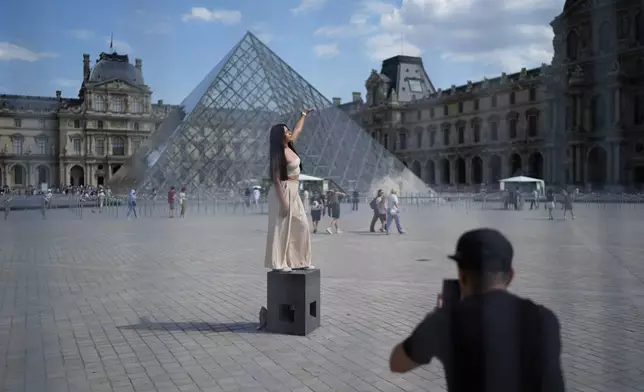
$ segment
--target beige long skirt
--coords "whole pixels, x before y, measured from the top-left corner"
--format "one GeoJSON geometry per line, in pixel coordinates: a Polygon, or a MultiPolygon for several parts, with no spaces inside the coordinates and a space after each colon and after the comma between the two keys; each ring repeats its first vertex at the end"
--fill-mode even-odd
{"type": "Polygon", "coordinates": [[[265,267],[272,269],[281,269],[288,267],[293,269],[306,268],[311,265],[311,240],[307,216],[302,201],[299,196],[298,181],[289,180],[280,183],[289,207],[288,211],[284,214],[274,187],[268,193],[268,200],[269,217],[265,259],[265,267]]]}

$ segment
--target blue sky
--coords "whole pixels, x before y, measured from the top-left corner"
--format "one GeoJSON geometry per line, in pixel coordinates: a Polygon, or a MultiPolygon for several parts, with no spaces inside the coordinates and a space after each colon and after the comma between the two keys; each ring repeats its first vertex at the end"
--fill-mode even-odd
{"type": "Polygon", "coordinates": [[[2,6],[3,17],[0,26],[0,93],[53,96],[59,88],[66,97],[76,97],[82,76],[82,53],[89,53],[93,63],[100,52],[109,50],[110,33],[114,34],[115,49],[120,53],[143,59],[144,78],[154,93],[153,99],[178,104],[243,35],[246,30],[251,30],[328,98],[337,96],[349,100],[353,91],[364,93],[364,83],[372,69],[379,69],[382,59],[398,54],[421,55],[428,73],[438,89],[488,76],[497,76],[501,71],[516,72],[521,66],[534,67],[551,60],[552,52],[552,34],[548,23],[561,11],[563,0],[524,1],[514,0],[308,0],[205,0],[193,2],[189,0],[112,0],[108,2],[89,0],[65,0],[65,6],[50,0],[7,1],[2,6]]]}

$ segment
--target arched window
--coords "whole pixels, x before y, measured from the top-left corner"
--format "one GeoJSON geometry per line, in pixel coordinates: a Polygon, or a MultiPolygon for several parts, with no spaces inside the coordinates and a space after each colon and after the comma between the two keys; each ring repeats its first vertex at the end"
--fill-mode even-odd
{"type": "Polygon", "coordinates": [[[641,10],[639,10],[635,13],[634,20],[634,37],[635,41],[639,43],[643,43],[644,41],[644,21],[643,14],[641,10]]]}
{"type": "Polygon", "coordinates": [[[601,95],[597,95],[592,98],[591,102],[593,126],[599,128],[603,127],[606,122],[606,103],[604,99],[601,95]]]}
{"type": "Polygon", "coordinates": [[[601,24],[599,31],[599,48],[601,52],[608,52],[612,50],[613,44],[612,46],[613,38],[611,27],[607,21],[601,24]]]}
{"type": "Polygon", "coordinates": [[[405,131],[403,131],[399,133],[399,148],[402,150],[407,149],[407,143],[406,136],[407,136],[405,131]]]}
{"type": "Polygon", "coordinates": [[[117,113],[122,113],[124,110],[124,102],[123,97],[117,96],[112,98],[111,105],[111,111],[117,113]]]}
{"type": "Polygon", "coordinates": [[[472,126],[472,141],[475,143],[479,143],[481,140],[481,121],[478,119],[473,119],[471,124],[472,126]]]}
{"type": "Polygon", "coordinates": [[[442,131],[443,133],[443,146],[449,146],[450,144],[450,128],[447,124],[447,126],[444,126],[442,131]]]}
{"type": "Polygon", "coordinates": [[[97,95],[94,100],[94,109],[97,111],[105,111],[105,98],[101,95],[97,95]]]}
{"type": "Polygon", "coordinates": [[[576,60],[578,55],[579,36],[575,30],[569,32],[566,42],[566,49],[567,57],[572,60],[576,60]]]}
{"type": "Polygon", "coordinates": [[[19,164],[15,164],[12,169],[13,173],[13,181],[14,185],[25,185],[25,168],[19,164]]]}
{"type": "Polygon", "coordinates": [[[23,153],[24,138],[20,135],[18,136],[14,136],[12,142],[12,146],[13,154],[16,155],[22,155],[23,153]]]}
{"type": "Polygon", "coordinates": [[[114,137],[112,140],[112,155],[117,156],[124,156],[125,154],[125,142],[123,138],[121,137],[114,137]]]}

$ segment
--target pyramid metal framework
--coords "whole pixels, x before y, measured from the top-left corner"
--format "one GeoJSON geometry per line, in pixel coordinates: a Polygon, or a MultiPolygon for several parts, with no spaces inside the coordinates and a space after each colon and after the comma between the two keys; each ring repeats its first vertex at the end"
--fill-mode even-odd
{"type": "Polygon", "coordinates": [[[171,186],[184,187],[192,194],[226,195],[237,194],[251,182],[260,182],[268,177],[268,140],[270,127],[278,122],[293,127],[303,108],[314,108],[296,144],[303,163],[303,173],[330,180],[346,191],[370,192],[378,188],[388,189],[394,187],[406,192],[431,192],[424,183],[358,125],[344,112],[335,106],[249,31],[182,103],[119,170],[107,183],[114,191],[121,192],[133,188],[144,194],[166,189],[171,186]]]}

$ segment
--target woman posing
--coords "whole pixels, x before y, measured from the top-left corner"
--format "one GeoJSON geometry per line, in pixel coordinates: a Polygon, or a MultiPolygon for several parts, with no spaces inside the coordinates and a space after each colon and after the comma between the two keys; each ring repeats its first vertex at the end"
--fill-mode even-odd
{"type": "Polygon", "coordinates": [[[302,112],[293,132],[284,124],[277,124],[271,128],[269,146],[269,173],[273,184],[268,194],[269,218],[266,251],[265,256],[265,267],[289,273],[292,269],[313,269],[311,262],[311,254],[310,235],[306,211],[299,195],[299,177],[302,166],[301,161],[294,148],[293,144],[301,132],[306,118],[313,109],[309,109],[302,112]]]}

